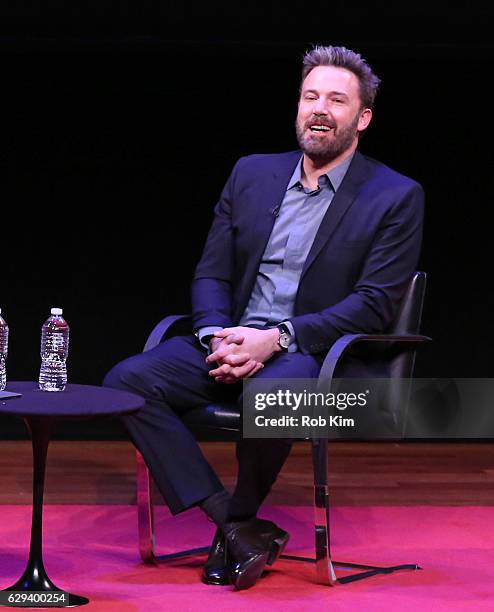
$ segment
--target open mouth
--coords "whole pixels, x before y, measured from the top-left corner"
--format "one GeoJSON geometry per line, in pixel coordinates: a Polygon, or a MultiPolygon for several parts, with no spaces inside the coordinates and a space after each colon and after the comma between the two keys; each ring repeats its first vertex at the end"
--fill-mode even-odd
{"type": "Polygon", "coordinates": [[[330,126],[321,124],[314,124],[309,126],[310,131],[313,133],[326,133],[331,131],[334,129],[330,126]]]}

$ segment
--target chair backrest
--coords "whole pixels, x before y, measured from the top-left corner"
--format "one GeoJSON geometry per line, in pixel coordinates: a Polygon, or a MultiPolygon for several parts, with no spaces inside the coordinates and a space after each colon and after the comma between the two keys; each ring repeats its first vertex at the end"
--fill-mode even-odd
{"type": "MultiPolygon", "coordinates": [[[[399,311],[394,323],[388,332],[395,334],[419,334],[420,330],[426,286],[426,274],[423,272],[416,272],[412,278],[405,294],[399,311]]],[[[413,374],[416,352],[412,351],[401,353],[390,361],[390,378],[411,378],[413,374]]]]}
{"type": "MultiPolygon", "coordinates": [[[[398,438],[402,437],[407,418],[407,413],[416,356],[416,344],[404,341],[391,340],[375,342],[358,342],[351,346],[340,359],[334,373],[335,378],[347,379],[356,378],[364,380],[386,379],[390,382],[383,386],[377,385],[376,392],[378,398],[361,421],[361,427],[354,437],[363,439],[398,438]],[[381,436],[372,432],[383,432],[381,436]]],[[[426,286],[426,273],[417,271],[410,281],[402,300],[396,318],[386,331],[388,335],[399,336],[419,334],[426,286]]]]}
{"type": "MultiPolygon", "coordinates": [[[[411,389],[410,380],[413,376],[416,356],[416,350],[403,350],[403,345],[389,348],[388,359],[388,370],[385,376],[391,379],[391,383],[388,388],[387,397],[383,397],[383,410],[392,417],[392,427],[398,438],[403,437],[408,417],[408,408],[411,389]]],[[[426,286],[426,273],[417,271],[412,278],[403,299],[397,317],[387,333],[399,335],[414,334],[419,334],[420,330],[426,286]]]]}
{"type": "Polygon", "coordinates": [[[420,332],[420,327],[424,301],[426,284],[426,274],[423,272],[416,272],[412,278],[405,294],[403,298],[401,306],[397,316],[390,330],[390,333],[401,334],[407,334],[405,333],[415,334],[420,332]]]}

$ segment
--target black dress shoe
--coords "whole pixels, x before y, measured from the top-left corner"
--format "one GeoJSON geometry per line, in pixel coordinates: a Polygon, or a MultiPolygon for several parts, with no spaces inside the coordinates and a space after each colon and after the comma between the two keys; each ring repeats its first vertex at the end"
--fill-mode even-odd
{"type": "Polygon", "coordinates": [[[227,551],[225,538],[221,530],[218,528],[216,532],[210,549],[208,558],[203,568],[202,577],[202,581],[207,584],[218,585],[227,585],[231,584],[230,580],[229,571],[227,565],[227,551]]]}
{"type": "MultiPolygon", "coordinates": [[[[227,551],[225,538],[221,530],[217,529],[210,549],[208,558],[204,566],[202,574],[202,581],[207,584],[218,585],[227,585],[231,584],[230,575],[230,569],[228,568],[227,551]]],[[[270,521],[260,519],[256,519],[257,526],[260,536],[263,541],[264,545],[269,547],[267,562],[268,565],[272,565],[279,557],[282,553],[289,539],[289,534],[270,521]]]]}
{"type": "Polygon", "coordinates": [[[288,542],[289,536],[286,532],[280,529],[272,522],[259,519],[253,519],[249,521],[233,522],[225,525],[224,530],[227,545],[228,565],[230,580],[238,591],[252,587],[261,575],[266,565],[274,563],[281,553],[288,542]]]}

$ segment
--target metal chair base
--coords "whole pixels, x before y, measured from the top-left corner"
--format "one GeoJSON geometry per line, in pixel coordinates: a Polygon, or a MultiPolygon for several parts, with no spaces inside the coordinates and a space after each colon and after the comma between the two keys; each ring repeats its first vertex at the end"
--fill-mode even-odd
{"type": "MultiPolygon", "coordinates": [[[[333,568],[343,571],[350,571],[354,569],[362,569],[367,571],[358,572],[347,576],[336,577],[335,582],[329,582],[330,586],[334,586],[336,583],[345,584],[381,574],[389,574],[401,570],[421,570],[422,568],[415,564],[405,564],[394,566],[385,567],[336,561],[332,561],[333,568]]],[[[153,555],[152,559],[146,559],[145,563],[152,564],[158,564],[201,554],[207,554],[210,548],[206,546],[178,552],[160,555],[153,555]]],[[[316,563],[316,559],[309,557],[304,557],[295,555],[281,554],[280,559],[311,563],[316,563]]]]}
{"type": "MultiPolygon", "coordinates": [[[[331,561],[333,568],[345,571],[350,571],[354,569],[365,569],[370,571],[358,572],[348,576],[336,577],[335,581],[328,584],[333,585],[336,583],[344,584],[374,576],[380,574],[388,574],[400,570],[421,570],[422,568],[416,564],[407,564],[385,567],[337,561],[331,561]]],[[[304,557],[293,555],[284,555],[284,554],[279,557],[283,559],[313,563],[317,563],[316,559],[308,557],[304,557]]]]}

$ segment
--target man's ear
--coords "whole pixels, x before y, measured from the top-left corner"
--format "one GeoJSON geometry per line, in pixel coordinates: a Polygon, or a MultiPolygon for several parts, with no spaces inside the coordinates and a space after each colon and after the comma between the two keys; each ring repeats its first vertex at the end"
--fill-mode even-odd
{"type": "Polygon", "coordinates": [[[359,119],[357,128],[359,132],[363,131],[367,128],[371,121],[372,117],[372,111],[370,108],[366,108],[361,111],[361,113],[359,119]]]}

